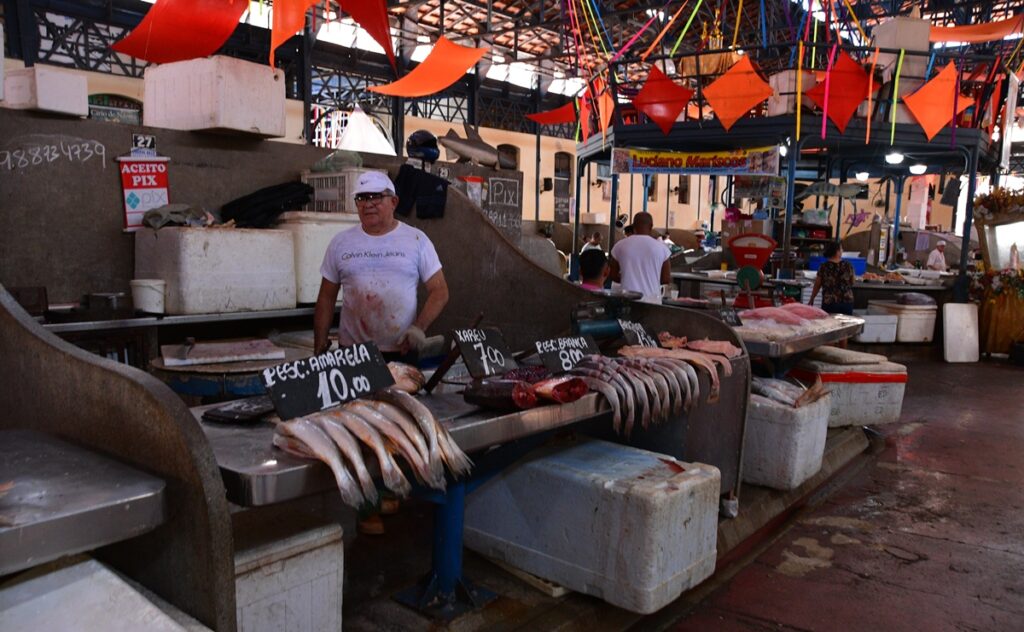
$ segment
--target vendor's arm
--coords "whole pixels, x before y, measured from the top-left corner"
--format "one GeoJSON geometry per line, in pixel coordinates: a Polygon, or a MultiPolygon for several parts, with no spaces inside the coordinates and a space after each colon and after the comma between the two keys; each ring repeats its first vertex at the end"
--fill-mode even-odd
{"type": "Polygon", "coordinates": [[[666,259],[662,264],[661,273],[661,285],[668,285],[672,283],[671,272],[671,268],[670,259],[666,259]]]}
{"type": "Polygon", "coordinates": [[[322,277],[321,284],[314,312],[314,350],[316,354],[324,353],[328,349],[330,342],[328,336],[330,328],[334,318],[335,307],[340,289],[340,284],[334,283],[322,277]]]}
{"type": "Polygon", "coordinates": [[[816,297],[821,287],[822,280],[820,276],[816,276],[808,304],[813,305],[816,297]]]}
{"type": "Polygon", "coordinates": [[[621,283],[621,269],[619,264],[613,256],[609,255],[609,278],[611,281],[621,283]]]}
{"type": "Polygon", "coordinates": [[[449,300],[449,292],[443,271],[438,271],[428,279],[425,285],[427,293],[425,304],[414,322],[415,326],[424,331],[435,321],[449,300]]]}

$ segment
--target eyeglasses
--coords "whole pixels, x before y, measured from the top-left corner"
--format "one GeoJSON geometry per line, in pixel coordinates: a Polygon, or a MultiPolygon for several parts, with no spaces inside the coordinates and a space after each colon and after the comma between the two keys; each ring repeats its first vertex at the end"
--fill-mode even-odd
{"type": "Polygon", "coordinates": [[[361,193],[354,196],[355,203],[375,203],[387,197],[390,197],[390,193],[361,193]]]}

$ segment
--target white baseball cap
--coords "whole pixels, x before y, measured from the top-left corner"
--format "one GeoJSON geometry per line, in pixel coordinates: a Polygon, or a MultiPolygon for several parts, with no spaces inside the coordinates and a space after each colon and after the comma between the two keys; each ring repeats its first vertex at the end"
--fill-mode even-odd
{"type": "Polygon", "coordinates": [[[385,173],[377,171],[365,171],[359,177],[353,195],[358,195],[364,193],[381,193],[386,191],[393,195],[397,195],[393,182],[385,173]]]}
{"type": "Polygon", "coordinates": [[[938,246],[936,247],[944,247],[946,244],[946,242],[942,240],[939,240],[936,245],[938,246]]]}

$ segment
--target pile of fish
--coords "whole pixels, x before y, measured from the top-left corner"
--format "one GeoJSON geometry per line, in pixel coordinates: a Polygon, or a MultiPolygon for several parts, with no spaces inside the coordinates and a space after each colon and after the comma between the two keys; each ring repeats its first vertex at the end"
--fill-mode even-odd
{"type": "Polygon", "coordinates": [[[739,313],[739,317],[744,321],[751,320],[767,320],[786,325],[800,325],[807,321],[818,320],[831,317],[828,313],[816,307],[799,303],[791,303],[776,307],[765,307],[748,310],[739,313]]]}
{"type": "Polygon", "coordinates": [[[805,388],[780,379],[765,378],[754,376],[751,381],[752,398],[765,398],[773,402],[795,408],[799,408],[819,400],[829,393],[819,377],[811,387],[805,388]]]}
{"type": "Polygon", "coordinates": [[[764,307],[743,311],[738,314],[744,324],[735,331],[745,339],[781,340],[800,335],[807,335],[827,331],[843,324],[831,318],[829,314],[818,308],[800,303],[791,303],[776,307],[764,307]]]}
{"type": "Polygon", "coordinates": [[[730,359],[741,356],[743,352],[742,349],[726,341],[712,340],[706,338],[702,340],[689,340],[685,337],[678,337],[663,331],[658,334],[658,340],[662,347],[669,349],[688,349],[705,353],[722,355],[730,359]]]}
{"type": "MultiPolygon", "coordinates": [[[[700,387],[695,367],[710,368],[717,388],[717,371],[712,363],[703,364],[694,359],[672,355],[673,350],[642,347],[623,347],[625,357],[613,358],[597,355],[586,356],[570,373],[578,376],[593,390],[602,394],[612,408],[614,431],[629,436],[638,421],[645,429],[653,422],[658,423],[691,408],[699,401],[700,387]],[[631,352],[638,349],[669,352],[665,354],[642,355],[631,352]]],[[[682,350],[683,356],[691,353],[682,350]]]]}
{"type": "Polygon", "coordinates": [[[365,502],[376,503],[378,498],[376,487],[369,472],[360,443],[364,444],[376,457],[384,485],[401,498],[410,494],[411,485],[394,457],[398,455],[409,464],[416,479],[433,489],[444,490],[446,486],[445,465],[454,476],[464,476],[471,470],[472,463],[426,406],[405,391],[393,387],[374,393],[372,400],[362,399],[354,400],[340,407],[315,413],[278,424],[273,441],[275,445],[293,455],[321,460],[331,468],[344,503],[357,508],[365,502]]]}
{"type": "Polygon", "coordinates": [[[397,362],[390,362],[386,364],[394,380],[396,388],[411,394],[417,393],[424,385],[426,380],[422,372],[414,366],[408,364],[397,362]]]}

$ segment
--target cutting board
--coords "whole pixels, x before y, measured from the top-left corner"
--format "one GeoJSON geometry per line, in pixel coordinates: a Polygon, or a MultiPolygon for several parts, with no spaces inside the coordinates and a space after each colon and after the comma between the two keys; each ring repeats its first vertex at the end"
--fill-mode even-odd
{"type": "Polygon", "coordinates": [[[161,353],[165,366],[185,366],[254,360],[285,360],[285,350],[276,346],[268,340],[263,339],[238,341],[197,343],[193,345],[161,345],[161,353]]]}

